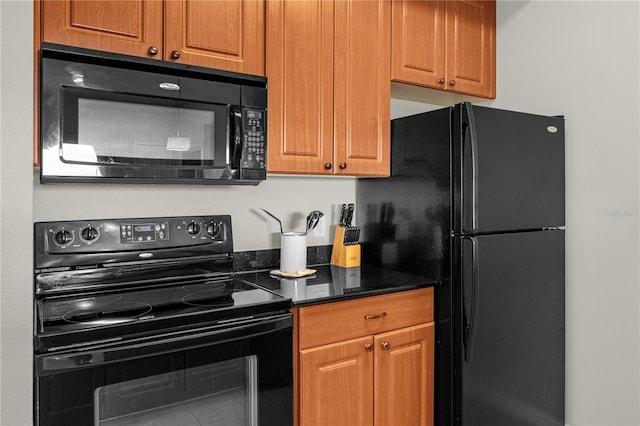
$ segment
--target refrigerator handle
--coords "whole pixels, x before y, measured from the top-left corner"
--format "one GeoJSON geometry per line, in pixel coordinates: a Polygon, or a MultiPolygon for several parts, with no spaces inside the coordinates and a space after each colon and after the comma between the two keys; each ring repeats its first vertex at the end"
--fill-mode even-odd
{"type": "Polygon", "coordinates": [[[472,165],[472,229],[468,232],[475,232],[477,228],[477,212],[478,188],[477,175],[478,171],[477,150],[477,139],[475,119],[472,103],[464,102],[463,104],[466,112],[470,138],[471,157],[472,165]]]}
{"type": "MultiPolygon", "coordinates": [[[[464,236],[461,238],[470,240],[472,244],[472,250],[471,254],[472,264],[471,291],[471,301],[468,321],[463,324],[463,332],[464,358],[466,362],[473,362],[473,351],[475,339],[479,301],[479,289],[480,285],[479,278],[479,252],[477,246],[477,238],[468,236],[464,236]]],[[[463,305],[465,300],[464,295],[464,285],[462,285],[463,301],[463,305]]]]}

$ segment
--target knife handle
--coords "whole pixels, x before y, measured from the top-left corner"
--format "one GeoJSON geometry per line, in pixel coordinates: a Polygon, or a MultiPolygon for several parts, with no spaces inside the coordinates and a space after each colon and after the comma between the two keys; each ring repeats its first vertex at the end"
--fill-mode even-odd
{"type": "Polygon", "coordinates": [[[351,227],[352,220],[354,211],[354,205],[353,203],[349,203],[347,207],[347,213],[345,225],[347,227],[351,227]]]}

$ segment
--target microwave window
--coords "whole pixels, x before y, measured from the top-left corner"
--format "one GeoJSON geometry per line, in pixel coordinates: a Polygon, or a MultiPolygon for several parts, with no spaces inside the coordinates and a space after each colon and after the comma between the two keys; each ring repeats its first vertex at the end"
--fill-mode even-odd
{"type": "MultiPolygon", "coordinates": [[[[214,160],[214,153],[213,129],[215,125],[215,113],[211,111],[175,107],[171,107],[92,99],[78,99],[77,145],[92,147],[91,152],[99,162],[113,162],[120,158],[159,160],[214,160]]],[[[68,158],[81,150],[75,149],[65,152],[63,144],[63,156],[66,161],[85,161],[87,158],[68,158]]]]}
{"type": "Polygon", "coordinates": [[[61,157],[64,162],[82,164],[144,166],[209,166],[229,163],[226,139],[227,127],[227,107],[223,105],[172,99],[150,97],[83,89],[63,88],[64,118],[61,124],[61,157]]]}

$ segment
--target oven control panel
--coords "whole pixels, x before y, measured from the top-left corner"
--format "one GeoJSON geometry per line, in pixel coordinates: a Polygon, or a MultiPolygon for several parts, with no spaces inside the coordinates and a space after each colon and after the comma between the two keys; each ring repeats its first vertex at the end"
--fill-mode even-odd
{"type": "Polygon", "coordinates": [[[35,223],[36,250],[43,253],[54,254],[92,253],[146,251],[161,250],[199,246],[221,246],[213,251],[232,252],[231,218],[227,215],[214,215],[212,216],[175,217],[128,219],[49,222],[35,223]]]}
{"type": "Polygon", "coordinates": [[[159,241],[168,240],[168,234],[169,224],[165,222],[161,223],[120,223],[120,239],[121,243],[145,243],[159,241]]]}

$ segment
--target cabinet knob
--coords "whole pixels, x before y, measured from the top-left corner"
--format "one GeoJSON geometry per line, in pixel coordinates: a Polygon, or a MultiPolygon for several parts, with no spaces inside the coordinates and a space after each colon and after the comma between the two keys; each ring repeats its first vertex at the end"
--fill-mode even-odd
{"type": "Polygon", "coordinates": [[[367,343],[366,345],[365,343],[365,349],[368,353],[369,352],[373,351],[373,345],[371,343],[367,343]]]}
{"type": "Polygon", "coordinates": [[[158,48],[155,46],[151,46],[150,48],[149,46],[148,53],[153,56],[157,54],[158,52],[158,48]]]}
{"type": "Polygon", "coordinates": [[[444,78],[440,78],[438,81],[439,84],[443,84],[445,83],[445,79],[444,78]]]}
{"type": "Polygon", "coordinates": [[[382,348],[386,350],[388,350],[390,347],[390,343],[385,341],[381,343],[382,348]]]}
{"type": "Polygon", "coordinates": [[[339,162],[339,168],[343,170],[347,168],[347,164],[345,162],[341,162],[340,164],[339,162]]]}
{"type": "Polygon", "coordinates": [[[332,163],[326,163],[325,162],[324,167],[326,170],[330,170],[332,167],[332,163]]]}
{"type": "Polygon", "coordinates": [[[171,52],[171,57],[174,59],[179,59],[180,57],[180,52],[176,50],[175,50],[171,52]]]}
{"type": "Polygon", "coordinates": [[[455,80],[450,80],[449,82],[449,86],[455,86],[455,80]]]}

